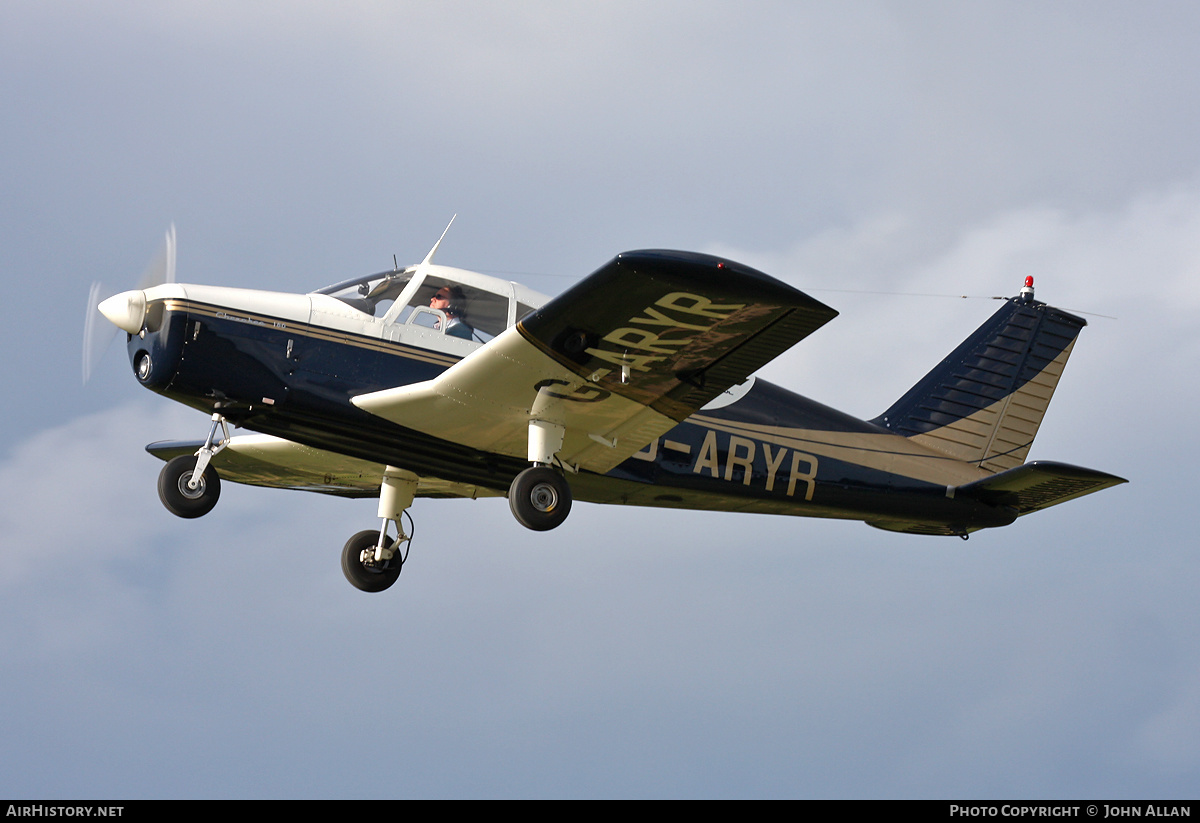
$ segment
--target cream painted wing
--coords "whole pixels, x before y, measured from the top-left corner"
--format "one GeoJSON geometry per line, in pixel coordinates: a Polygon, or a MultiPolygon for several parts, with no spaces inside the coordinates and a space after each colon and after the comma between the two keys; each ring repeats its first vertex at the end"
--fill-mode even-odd
{"type": "Polygon", "coordinates": [[[432,380],[359,395],[351,400],[356,406],[405,427],[486,452],[526,457],[531,419],[564,426],[566,436],[557,458],[570,469],[606,472],[837,315],[835,311],[783,282],[731,261],[689,252],[641,251],[621,255],[432,380]]]}

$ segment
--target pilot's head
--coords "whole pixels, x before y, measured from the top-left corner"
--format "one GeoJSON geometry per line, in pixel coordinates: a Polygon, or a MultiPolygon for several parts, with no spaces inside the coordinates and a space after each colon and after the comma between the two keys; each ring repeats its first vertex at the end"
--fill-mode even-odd
{"type": "Polygon", "coordinates": [[[461,316],[464,312],[465,295],[459,286],[443,286],[430,298],[430,307],[441,310],[449,316],[461,316]]]}

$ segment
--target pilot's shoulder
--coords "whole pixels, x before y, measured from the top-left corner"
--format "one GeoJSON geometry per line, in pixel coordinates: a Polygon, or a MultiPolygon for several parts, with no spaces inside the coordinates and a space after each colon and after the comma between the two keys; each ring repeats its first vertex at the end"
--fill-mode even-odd
{"type": "Polygon", "coordinates": [[[446,330],[446,334],[452,336],[467,340],[473,339],[473,332],[472,327],[462,322],[450,324],[446,330]]]}

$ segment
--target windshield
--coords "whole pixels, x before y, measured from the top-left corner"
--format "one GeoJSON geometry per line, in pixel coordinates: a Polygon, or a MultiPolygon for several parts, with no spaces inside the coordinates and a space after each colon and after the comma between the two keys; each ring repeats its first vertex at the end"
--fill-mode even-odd
{"type": "Polygon", "coordinates": [[[372,317],[382,317],[412,278],[413,270],[409,269],[399,272],[387,272],[355,278],[320,289],[313,293],[331,296],[372,317]]]}

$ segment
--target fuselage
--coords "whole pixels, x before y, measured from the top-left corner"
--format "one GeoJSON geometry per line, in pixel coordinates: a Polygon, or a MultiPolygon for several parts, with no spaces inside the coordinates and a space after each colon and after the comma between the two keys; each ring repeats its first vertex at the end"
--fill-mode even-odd
{"type": "MultiPolygon", "coordinates": [[[[524,456],[468,447],[428,435],[357,408],[350,399],[362,394],[431,380],[538,307],[546,298],[517,285],[460,270],[430,265],[385,292],[391,272],[305,295],[174,284],[147,289],[144,328],[128,338],[128,353],[141,384],[178,402],[222,416],[238,426],[323,450],[501,494],[528,464],[524,456]],[[447,318],[424,307],[426,290],[447,282],[463,283],[481,296],[475,340],[459,339],[439,328],[447,318]]],[[[988,476],[987,471],[753,377],[730,390],[606,474],[581,471],[570,478],[575,498],[595,502],[859,519],[864,521],[940,523],[951,533],[1012,522],[1013,510],[954,497],[953,488],[988,476]]]]}

